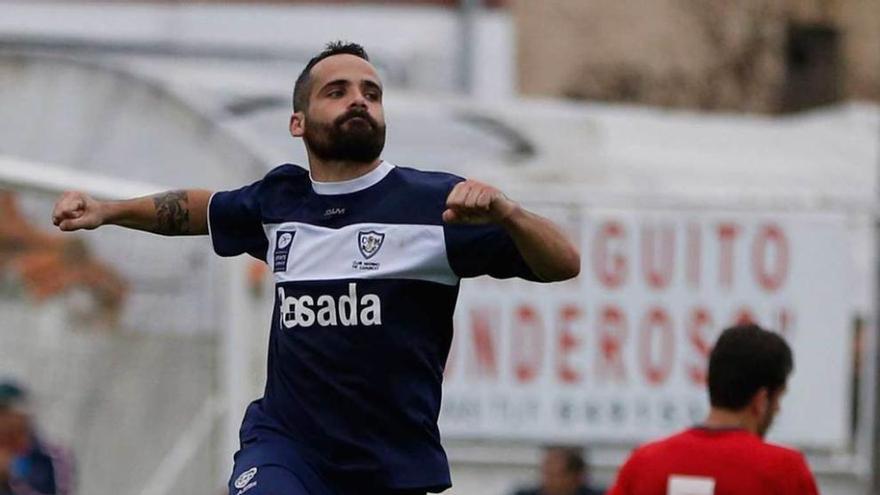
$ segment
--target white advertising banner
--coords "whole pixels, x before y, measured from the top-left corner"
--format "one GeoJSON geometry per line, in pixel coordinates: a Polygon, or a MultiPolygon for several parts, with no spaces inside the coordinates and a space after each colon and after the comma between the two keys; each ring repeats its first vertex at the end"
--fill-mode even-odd
{"type": "Polygon", "coordinates": [[[702,421],[709,409],[705,381],[708,353],[720,330],[737,321],[752,320],[783,334],[793,348],[796,366],[770,439],[802,446],[833,449],[846,446],[850,411],[852,288],[852,256],[847,218],[844,214],[677,211],[591,209],[583,214],[575,211],[561,221],[582,246],[582,272],[576,280],[550,285],[483,278],[463,282],[455,319],[455,335],[446,372],[441,427],[445,437],[548,441],[631,443],[644,441],[702,421]]]}

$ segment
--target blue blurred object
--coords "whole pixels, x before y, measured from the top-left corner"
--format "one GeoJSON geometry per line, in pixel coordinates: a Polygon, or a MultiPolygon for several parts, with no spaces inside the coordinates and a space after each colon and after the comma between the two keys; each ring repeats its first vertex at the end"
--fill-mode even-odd
{"type": "Polygon", "coordinates": [[[30,457],[24,456],[20,456],[13,459],[10,466],[10,475],[15,478],[22,479],[26,479],[30,474],[33,461],[30,457]]]}
{"type": "Polygon", "coordinates": [[[26,390],[20,385],[14,381],[10,380],[0,381],[0,407],[8,407],[23,402],[27,395],[26,390]]]}

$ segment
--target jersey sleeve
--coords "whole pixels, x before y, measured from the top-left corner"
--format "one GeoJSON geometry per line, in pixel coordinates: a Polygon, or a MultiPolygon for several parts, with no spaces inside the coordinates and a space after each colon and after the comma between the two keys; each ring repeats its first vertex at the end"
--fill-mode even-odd
{"type": "Polygon", "coordinates": [[[791,494],[806,495],[819,495],[818,488],[814,477],[803,455],[799,454],[797,457],[797,463],[795,471],[795,475],[797,478],[797,482],[794,490],[791,494]]]}
{"type": "Polygon", "coordinates": [[[635,473],[637,461],[636,459],[638,451],[636,451],[630,456],[620,469],[611,488],[607,491],[606,495],[634,495],[630,487],[631,487],[635,473]]]}
{"type": "Polygon", "coordinates": [[[512,238],[502,227],[495,225],[445,225],[444,230],[448,258],[451,268],[457,276],[464,278],[488,275],[497,278],[506,278],[517,277],[533,281],[540,280],[531,270],[519,252],[512,238]]]}
{"type": "Polygon", "coordinates": [[[250,185],[234,190],[217,192],[212,195],[208,209],[209,231],[214,250],[219,256],[235,256],[246,253],[260,260],[265,260],[268,244],[263,228],[260,204],[260,189],[263,181],[258,181],[250,185]]]}

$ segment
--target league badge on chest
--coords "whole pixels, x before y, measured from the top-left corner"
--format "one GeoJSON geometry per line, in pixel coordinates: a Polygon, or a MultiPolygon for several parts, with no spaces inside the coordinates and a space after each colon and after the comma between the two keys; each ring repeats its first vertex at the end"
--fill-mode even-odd
{"type": "Polygon", "coordinates": [[[278,231],[276,234],[276,244],[274,254],[274,261],[273,272],[286,272],[288,265],[288,258],[295,232],[293,231],[278,231]]]}

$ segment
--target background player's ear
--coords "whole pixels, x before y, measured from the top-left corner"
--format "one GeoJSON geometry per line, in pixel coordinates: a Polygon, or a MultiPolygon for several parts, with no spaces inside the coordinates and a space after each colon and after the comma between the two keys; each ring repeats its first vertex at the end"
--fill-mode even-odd
{"type": "Polygon", "coordinates": [[[754,413],[761,417],[762,417],[766,414],[767,410],[770,406],[770,396],[766,387],[762,387],[754,395],[750,403],[750,407],[754,413]]]}
{"type": "Polygon", "coordinates": [[[291,115],[289,127],[290,134],[294,137],[302,137],[304,133],[305,117],[304,112],[295,112],[291,115]]]}

